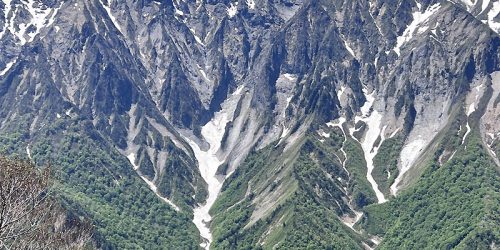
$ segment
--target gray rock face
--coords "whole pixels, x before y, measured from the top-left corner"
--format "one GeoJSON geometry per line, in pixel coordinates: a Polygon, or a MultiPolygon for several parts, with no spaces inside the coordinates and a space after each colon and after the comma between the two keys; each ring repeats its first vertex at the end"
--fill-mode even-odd
{"type": "MultiPolygon", "coordinates": [[[[458,112],[470,119],[463,124],[464,129],[480,131],[492,157],[498,162],[498,116],[500,53],[500,1],[488,1],[302,0],[174,0],[170,1],[134,0],[2,0],[0,4],[0,131],[4,133],[22,133],[24,142],[31,143],[40,139],[45,126],[60,119],[73,121],[81,126],[79,133],[100,135],[96,141],[128,158],[131,166],[159,196],[173,202],[173,206],[196,208],[210,196],[218,194],[198,167],[203,160],[194,151],[193,142],[203,151],[213,148],[202,128],[210,123],[223,132],[214,155],[223,163],[210,166],[217,169],[216,178],[221,181],[234,172],[250,152],[272,145],[285,145],[285,153],[312,131],[326,128],[328,122],[345,118],[345,133],[366,147],[365,155],[376,153],[384,140],[399,134],[404,142],[398,160],[399,176],[390,184],[393,196],[414,179],[413,169],[431,148],[435,140],[458,112]],[[481,118],[479,123],[472,123],[472,117],[481,118]],[[363,122],[365,129],[356,131],[363,122]]],[[[340,201],[348,211],[350,194],[346,194],[340,201]]],[[[273,210],[272,201],[264,210],[273,210]]],[[[65,131],[64,126],[54,137],[65,131]]]]}

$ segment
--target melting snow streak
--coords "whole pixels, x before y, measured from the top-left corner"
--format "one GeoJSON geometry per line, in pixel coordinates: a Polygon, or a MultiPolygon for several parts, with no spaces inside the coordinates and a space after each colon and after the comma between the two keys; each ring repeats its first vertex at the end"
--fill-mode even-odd
{"type": "MultiPolygon", "coordinates": [[[[366,101],[363,107],[361,107],[362,117],[357,116],[355,119],[356,122],[361,121],[365,122],[367,126],[367,129],[365,137],[360,143],[364,152],[365,159],[367,166],[367,179],[370,183],[378,199],[378,203],[382,203],[387,201],[384,196],[382,192],[378,188],[378,186],[372,175],[372,172],[374,168],[373,161],[374,157],[377,155],[379,147],[385,139],[384,134],[386,127],[381,128],[382,116],[378,111],[374,110],[370,112],[370,110],[375,100],[375,92],[370,93],[372,94],[367,94],[368,90],[367,89],[363,89],[366,99],[366,101]],[[381,139],[376,145],[376,142],[380,135],[381,139]]],[[[356,131],[353,127],[350,131],[351,136],[354,138],[353,133],[356,131]]]]}

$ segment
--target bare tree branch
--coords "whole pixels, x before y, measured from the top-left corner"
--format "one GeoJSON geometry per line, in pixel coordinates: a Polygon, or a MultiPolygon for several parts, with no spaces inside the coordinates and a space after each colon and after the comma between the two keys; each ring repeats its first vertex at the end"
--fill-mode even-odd
{"type": "Polygon", "coordinates": [[[90,223],[68,218],[68,212],[54,200],[50,193],[52,183],[50,166],[39,170],[32,163],[0,157],[0,249],[83,249],[91,239],[92,228],[90,223]]]}

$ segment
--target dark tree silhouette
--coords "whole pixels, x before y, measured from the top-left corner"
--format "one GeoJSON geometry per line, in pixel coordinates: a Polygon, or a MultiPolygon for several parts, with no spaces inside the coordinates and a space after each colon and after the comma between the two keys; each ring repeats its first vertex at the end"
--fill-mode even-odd
{"type": "Polygon", "coordinates": [[[52,180],[50,167],[38,168],[28,161],[16,160],[0,157],[0,249],[81,249],[86,247],[89,243],[92,231],[91,224],[80,220],[73,216],[69,216],[68,212],[51,196],[51,190],[52,180]]]}

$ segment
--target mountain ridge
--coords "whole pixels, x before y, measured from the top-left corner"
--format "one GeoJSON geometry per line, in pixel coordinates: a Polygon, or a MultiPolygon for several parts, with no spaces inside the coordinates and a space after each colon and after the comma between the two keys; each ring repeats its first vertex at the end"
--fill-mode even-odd
{"type": "MultiPolygon", "coordinates": [[[[240,232],[264,233],[281,222],[279,218],[264,226],[262,221],[281,213],[290,213],[287,206],[302,207],[303,203],[290,203],[287,199],[298,196],[304,202],[314,201],[318,209],[341,218],[355,218],[352,226],[363,217],[357,216],[364,207],[372,203],[384,203],[419,181],[429,162],[442,147],[439,162],[449,162],[477,130],[488,154],[498,168],[498,126],[494,125],[500,114],[496,108],[500,54],[496,12],[500,1],[385,1],[300,0],[266,1],[81,1],[42,1],[2,1],[0,69],[1,132],[7,139],[5,153],[28,155],[38,163],[51,160],[68,165],[56,152],[64,148],[62,142],[71,133],[81,134],[89,145],[101,144],[102,151],[107,151],[103,174],[119,183],[130,177],[151,190],[185,219],[194,215],[198,229],[202,232],[202,246],[237,246],[221,241],[221,228],[234,218],[221,215],[232,207],[245,214],[240,232]],[[262,162],[269,173],[249,161],[249,157],[257,161],[261,152],[268,152],[279,165],[262,162]],[[241,182],[240,178],[252,183],[235,201],[230,186],[241,182]],[[462,141],[443,142],[442,136],[454,128],[462,141]],[[240,176],[240,165],[245,176],[256,171],[266,177],[240,176]],[[122,163],[119,175],[112,170],[122,163]],[[17,12],[28,12],[24,20],[17,12]],[[331,210],[334,203],[341,209],[331,210]]],[[[365,244],[372,246],[378,240],[360,239],[339,221],[328,222],[361,247],[365,244]]],[[[285,240],[285,235],[275,235],[274,241],[285,240]]],[[[81,176],[86,181],[87,174],[84,166],[81,176]]]]}

